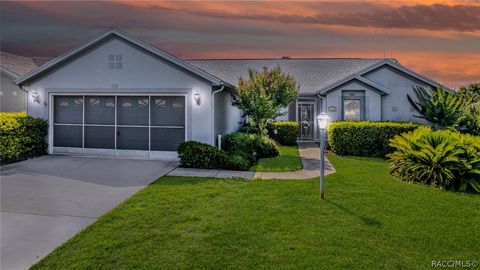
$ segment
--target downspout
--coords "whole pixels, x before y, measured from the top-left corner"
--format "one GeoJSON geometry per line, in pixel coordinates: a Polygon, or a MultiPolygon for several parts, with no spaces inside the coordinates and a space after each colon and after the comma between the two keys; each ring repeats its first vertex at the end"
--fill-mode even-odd
{"type": "Polygon", "coordinates": [[[326,113],[326,98],[321,96],[322,95],[318,94],[317,95],[321,100],[322,113],[326,113]],[[325,107],[323,103],[323,102],[325,101],[325,107]]]}
{"type": "Polygon", "coordinates": [[[211,99],[211,144],[214,145],[215,145],[215,139],[214,132],[215,134],[214,126],[215,120],[214,122],[215,112],[215,104],[214,100],[215,94],[216,94],[224,90],[224,85],[222,84],[220,89],[216,90],[217,91],[212,92],[211,99]]]}

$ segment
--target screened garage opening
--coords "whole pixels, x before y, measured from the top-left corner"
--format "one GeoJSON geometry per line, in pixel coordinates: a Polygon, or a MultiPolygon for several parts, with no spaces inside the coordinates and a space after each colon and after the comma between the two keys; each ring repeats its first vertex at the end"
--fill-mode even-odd
{"type": "Polygon", "coordinates": [[[186,137],[185,119],[186,113],[185,100],[187,96],[160,96],[150,95],[140,96],[118,95],[70,95],[66,96],[54,95],[53,100],[53,142],[54,150],[67,150],[67,152],[74,152],[80,149],[84,153],[90,149],[97,149],[97,153],[117,156],[120,151],[141,151],[145,152],[176,151],[179,144],[185,141],[186,137]]]}

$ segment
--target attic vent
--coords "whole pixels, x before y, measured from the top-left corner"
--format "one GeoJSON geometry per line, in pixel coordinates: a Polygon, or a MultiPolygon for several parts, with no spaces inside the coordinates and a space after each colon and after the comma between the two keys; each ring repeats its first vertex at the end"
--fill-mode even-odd
{"type": "Polygon", "coordinates": [[[282,59],[290,59],[292,57],[288,56],[282,56],[282,59]]]}
{"type": "Polygon", "coordinates": [[[120,54],[109,54],[108,57],[108,65],[109,69],[122,69],[123,67],[123,56],[120,54]]]}

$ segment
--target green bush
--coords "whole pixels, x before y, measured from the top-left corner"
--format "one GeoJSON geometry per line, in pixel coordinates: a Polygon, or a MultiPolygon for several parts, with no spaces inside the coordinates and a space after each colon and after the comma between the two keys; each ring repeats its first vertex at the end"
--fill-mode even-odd
{"type": "Polygon", "coordinates": [[[277,144],[271,139],[265,136],[261,136],[256,134],[250,134],[238,132],[228,134],[224,135],[222,139],[222,149],[231,154],[239,155],[252,162],[256,162],[259,158],[268,157],[273,157],[279,155],[279,149],[277,144]]]}
{"type": "Polygon", "coordinates": [[[180,166],[190,168],[213,169],[219,169],[223,168],[226,157],[225,151],[222,151],[211,145],[194,141],[187,141],[179,145],[177,149],[180,160],[180,166]]]}
{"type": "Polygon", "coordinates": [[[267,127],[269,136],[280,144],[285,145],[291,146],[296,145],[297,138],[299,129],[299,123],[294,121],[282,121],[270,123],[267,127]],[[275,130],[277,131],[275,135],[275,130]]]}
{"type": "Polygon", "coordinates": [[[420,125],[412,123],[388,122],[353,121],[352,121],[340,121],[336,122],[332,122],[328,127],[328,142],[331,149],[335,152],[340,155],[371,156],[376,157],[385,157],[385,155],[392,152],[393,150],[389,145],[390,139],[405,132],[411,131],[417,128],[420,125]]]}
{"type": "Polygon", "coordinates": [[[440,187],[451,190],[464,191],[475,191],[480,193],[480,137],[476,137],[468,134],[462,134],[455,131],[445,130],[433,131],[429,128],[425,127],[421,127],[416,130],[397,136],[391,140],[390,146],[396,150],[392,153],[387,155],[389,157],[390,173],[404,181],[411,182],[418,182],[440,187]]]}
{"type": "Polygon", "coordinates": [[[229,170],[237,170],[244,171],[249,170],[252,164],[249,160],[245,159],[243,156],[239,155],[227,155],[223,168],[229,170]]]}
{"type": "Polygon", "coordinates": [[[189,168],[212,169],[244,170],[248,170],[252,164],[250,161],[239,155],[234,154],[230,154],[211,145],[194,141],[189,141],[180,144],[177,149],[180,160],[180,166],[189,168]]]}
{"type": "Polygon", "coordinates": [[[47,147],[45,140],[48,130],[48,124],[45,120],[27,116],[24,112],[20,113],[0,113],[0,163],[3,164],[18,161],[45,154],[47,147]]]}

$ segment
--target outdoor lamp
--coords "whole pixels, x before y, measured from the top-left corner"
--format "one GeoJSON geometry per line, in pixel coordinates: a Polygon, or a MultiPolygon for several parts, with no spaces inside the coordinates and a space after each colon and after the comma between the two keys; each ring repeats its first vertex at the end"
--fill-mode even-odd
{"type": "Polygon", "coordinates": [[[40,96],[37,91],[38,90],[32,90],[31,95],[34,103],[40,103],[40,96]]]}
{"type": "Polygon", "coordinates": [[[193,96],[196,103],[198,106],[200,103],[200,95],[198,91],[196,92],[195,92],[193,96]]]}
{"type": "Polygon", "coordinates": [[[321,114],[317,116],[317,119],[320,130],[324,130],[326,129],[330,119],[328,115],[325,113],[321,113],[321,114]]]}
{"type": "Polygon", "coordinates": [[[320,198],[324,200],[324,185],[325,165],[325,156],[324,158],[325,152],[326,130],[330,119],[328,115],[325,113],[321,113],[321,114],[317,116],[318,125],[320,130],[320,198]]]}

